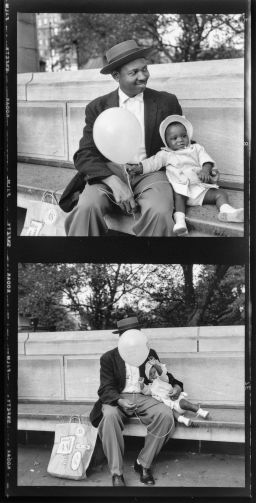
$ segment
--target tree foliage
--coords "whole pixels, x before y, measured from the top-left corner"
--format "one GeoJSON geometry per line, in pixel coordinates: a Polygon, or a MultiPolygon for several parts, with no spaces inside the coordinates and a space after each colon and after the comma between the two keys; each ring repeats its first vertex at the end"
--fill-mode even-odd
{"type": "Polygon", "coordinates": [[[114,327],[117,320],[133,312],[137,313],[144,327],[218,325],[239,324],[244,323],[244,268],[240,266],[216,265],[202,265],[106,264],[19,264],[19,312],[39,319],[39,324],[45,328],[55,326],[57,330],[86,329],[110,329],[114,327]]]}
{"type": "Polygon", "coordinates": [[[220,14],[161,14],[147,13],[141,14],[85,13],[78,14],[63,14],[61,28],[58,35],[54,37],[52,43],[60,55],[60,65],[64,68],[70,64],[70,58],[76,48],[79,68],[83,68],[91,58],[100,59],[103,63],[106,50],[112,46],[127,39],[135,39],[143,46],[152,46],[154,49],[149,59],[150,63],[189,61],[205,59],[236,57],[241,57],[243,53],[244,15],[220,14]]]}

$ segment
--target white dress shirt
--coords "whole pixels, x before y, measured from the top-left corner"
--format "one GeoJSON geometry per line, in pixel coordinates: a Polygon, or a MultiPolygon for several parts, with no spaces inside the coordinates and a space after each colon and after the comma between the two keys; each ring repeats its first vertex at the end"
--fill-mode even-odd
{"type": "Polygon", "coordinates": [[[118,91],[119,95],[119,106],[126,109],[135,115],[139,122],[141,127],[142,135],[141,144],[137,153],[134,157],[130,162],[137,163],[141,161],[146,158],[145,139],[144,113],[144,105],[143,92],[140,93],[133,97],[127,96],[119,87],[118,91]]]}
{"type": "Polygon", "coordinates": [[[126,371],[126,383],[124,388],[121,393],[140,393],[141,391],[139,383],[140,374],[139,373],[139,368],[125,363],[126,371]]]}

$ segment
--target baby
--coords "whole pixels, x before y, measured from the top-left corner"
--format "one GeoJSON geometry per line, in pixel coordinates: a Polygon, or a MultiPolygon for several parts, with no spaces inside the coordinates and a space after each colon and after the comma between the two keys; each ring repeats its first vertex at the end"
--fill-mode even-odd
{"type": "Polygon", "coordinates": [[[166,166],[166,175],[174,190],[174,203],[175,209],[174,218],[175,224],[173,230],[176,235],[180,236],[188,233],[185,218],[185,211],[186,205],[190,206],[194,206],[206,204],[216,204],[219,211],[218,215],[218,219],[222,221],[233,222],[243,222],[244,218],[244,208],[236,209],[229,204],[228,197],[225,191],[216,185],[219,177],[214,161],[208,154],[203,147],[197,143],[191,143],[193,132],[192,124],[183,116],[175,115],[170,115],[160,125],[159,131],[163,142],[165,145],[156,155],[144,160],[138,164],[127,165],[127,171],[130,176],[153,172],[166,166]]]}
{"type": "Polygon", "coordinates": [[[157,359],[151,358],[149,362],[146,363],[145,370],[145,374],[150,383],[151,384],[145,385],[142,381],[140,384],[142,394],[151,395],[156,399],[164,403],[173,410],[176,420],[190,427],[191,419],[183,416],[185,411],[191,411],[196,413],[200,417],[204,419],[208,418],[209,412],[190,402],[186,398],[188,393],[181,392],[177,399],[172,399],[169,394],[172,390],[172,386],[169,382],[167,370],[165,365],[160,363],[157,359]]]}

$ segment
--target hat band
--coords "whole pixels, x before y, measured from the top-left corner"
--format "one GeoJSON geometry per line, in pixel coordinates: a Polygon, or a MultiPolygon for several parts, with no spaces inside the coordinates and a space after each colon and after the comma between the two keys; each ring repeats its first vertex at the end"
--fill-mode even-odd
{"type": "Polygon", "coordinates": [[[131,49],[126,51],[121,54],[118,54],[118,55],[114,57],[110,60],[108,62],[109,65],[118,61],[121,59],[125,58],[125,57],[140,51],[148,48],[136,48],[131,50],[131,49]]]}
{"type": "Polygon", "coordinates": [[[138,325],[138,323],[134,324],[132,324],[120,327],[118,327],[118,330],[127,330],[131,328],[139,326],[138,325]]]}

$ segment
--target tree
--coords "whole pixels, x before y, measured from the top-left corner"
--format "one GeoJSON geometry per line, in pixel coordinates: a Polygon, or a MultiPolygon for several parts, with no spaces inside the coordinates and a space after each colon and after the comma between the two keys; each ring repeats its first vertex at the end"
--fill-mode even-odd
{"type": "Polygon", "coordinates": [[[82,68],[93,58],[97,59],[97,66],[101,66],[104,61],[106,49],[126,39],[135,39],[143,46],[150,46],[154,49],[149,59],[150,63],[189,61],[230,57],[241,57],[243,53],[244,15],[220,14],[154,14],[150,13],[136,14],[90,13],[81,13],[77,14],[62,14],[62,25],[58,35],[54,37],[52,43],[60,55],[60,64],[63,69],[70,64],[71,55],[76,48],[78,63],[78,68],[82,68]]]}
{"type": "Polygon", "coordinates": [[[175,41],[169,44],[166,41],[166,49],[172,53],[173,61],[194,61],[204,59],[215,59],[233,57],[243,57],[243,51],[244,21],[244,15],[218,14],[180,14],[178,15],[170,15],[171,22],[177,26],[178,30],[178,34],[175,41]]]}
{"type": "Polygon", "coordinates": [[[74,314],[78,318],[81,329],[111,329],[119,319],[133,312],[137,313],[144,327],[215,325],[235,324],[244,323],[244,270],[242,266],[211,265],[127,264],[19,264],[19,311],[39,319],[39,325],[50,326],[55,325],[57,330],[75,329],[74,314]]]}
{"type": "Polygon", "coordinates": [[[75,44],[78,56],[78,68],[82,67],[86,65],[91,58],[99,58],[102,65],[105,58],[106,49],[124,40],[134,38],[138,40],[145,41],[145,46],[157,44],[157,31],[156,27],[158,19],[157,14],[119,14],[81,13],[79,14],[63,14],[63,20],[60,32],[53,40],[54,46],[61,55],[60,65],[63,67],[69,63],[70,53],[75,44]]]}

